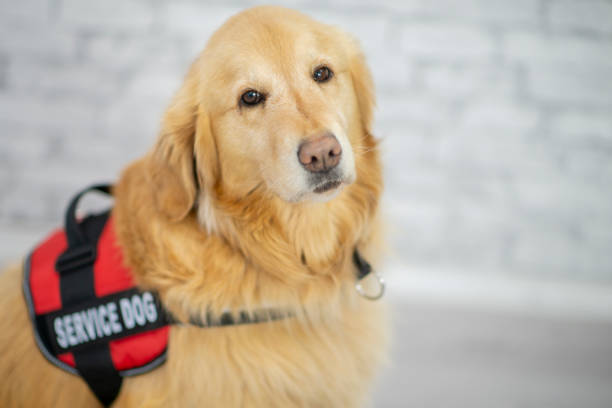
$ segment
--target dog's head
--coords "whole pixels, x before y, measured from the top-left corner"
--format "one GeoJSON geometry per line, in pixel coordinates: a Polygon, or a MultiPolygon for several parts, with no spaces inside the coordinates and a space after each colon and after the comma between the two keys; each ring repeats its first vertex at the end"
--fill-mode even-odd
{"type": "MultiPolygon", "coordinates": [[[[372,81],[361,52],[353,39],[338,29],[317,22],[297,12],[277,7],[260,7],[245,11],[229,19],[211,38],[206,48],[192,66],[182,86],[165,114],[161,134],[153,151],[148,157],[150,178],[157,208],[171,219],[182,219],[200,200],[200,206],[207,196],[222,194],[226,197],[244,197],[256,190],[262,190],[290,203],[331,200],[356,179],[356,163],[371,122],[374,101],[372,81]]],[[[206,218],[205,209],[199,208],[200,218],[206,218]]]]}

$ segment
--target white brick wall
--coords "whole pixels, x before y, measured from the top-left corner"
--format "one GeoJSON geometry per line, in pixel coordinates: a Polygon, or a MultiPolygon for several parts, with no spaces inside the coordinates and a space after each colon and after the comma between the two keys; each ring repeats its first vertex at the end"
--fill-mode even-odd
{"type": "MultiPolygon", "coordinates": [[[[376,132],[383,140],[387,174],[386,216],[391,220],[392,243],[399,263],[436,269],[564,279],[569,278],[612,282],[612,18],[612,0],[408,0],[354,1],[294,0],[283,3],[346,29],[360,38],[377,82],[379,104],[376,132]]],[[[118,1],[49,0],[0,0],[0,263],[16,256],[60,219],[66,201],[76,189],[94,181],[114,179],[128,161],[142,154],[153,142],[162,111],[207,37],[230,15],[257,2],[244,0],[184,1],[143,0],[118,1]]]]}
{"type": "Polygon", "coordinates": [[[549,22],[550,26],[560,31],[589,32],[604,34],[612,34],[612,20],[610,17],[612,14],[612,2],[604,0],[583,1],[569,0],[561,0],[552,2],[548,5],[549,11],[549,22]]]}

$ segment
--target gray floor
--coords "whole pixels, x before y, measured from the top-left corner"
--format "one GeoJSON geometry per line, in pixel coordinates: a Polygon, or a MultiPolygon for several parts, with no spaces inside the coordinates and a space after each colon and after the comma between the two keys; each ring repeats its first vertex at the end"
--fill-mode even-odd
{"type": "Polygon", "coordinates": [[[612,408],[612,323],[544,319],[514,314],[492,313],[480,310],[447,306],[400,303],[396,302],[394,309],[394,349],[389,367],[380,380],[374,400],[374,407],[457,407],[484,408],[529,407],[580,408],[612,408]]]}

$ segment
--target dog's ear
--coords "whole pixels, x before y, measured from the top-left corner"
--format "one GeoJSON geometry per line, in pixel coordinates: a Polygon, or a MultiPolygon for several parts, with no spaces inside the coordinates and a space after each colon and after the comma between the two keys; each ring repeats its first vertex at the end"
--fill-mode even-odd
{"type": "Polygon", "coordinates": [[[373,112],[375,105],[375,94],[374,83],[369,69],[365,61],[365,57],[356,40],[351,39],[351,50],[349,67],[355,94],[357,101],[363,127],[366,132],[370,132],[373,118],[373,112]]]}
{"type": "Polygon", "coordinates": [[[198,100],[197,71],[193,66],[180,89],[173,99],[163,118],[161,132],[153,149],[147,157],[147,174],[156,209],[173,221],[179,221],[187,216],[196,203],[199,187],[203,185],[206,177],[206,183],[213,183],[216,176],[216,148],[212,139],[208,115],[198,100]],[[197,155],[204,160],[199,160],[197,155]]]}

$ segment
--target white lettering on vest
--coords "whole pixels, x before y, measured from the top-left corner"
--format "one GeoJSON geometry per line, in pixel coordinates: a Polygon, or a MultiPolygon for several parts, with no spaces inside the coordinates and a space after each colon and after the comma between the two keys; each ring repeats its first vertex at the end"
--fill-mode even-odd
{"type": "Polygon", "coordinates": [[[108,314],[107,310],[104,305],[100,305],[99,307],[98,305],[98,316],[100,323],[100,325],[105,336],[109,336],[112,334],[112,330],[108,321],[108,314]]]}
{"type": "Polygon", "coordinates": [[[88,341],[88,338],[84,330],[80,314],[78,313],[73,313],[72,315],[72,319],[75,330],[76,337],[78,343],[83,343],[88,341]]]}
{"type": "Polygon", "coordinates": [[[68,343],[63,327],[62,320],[60,317],[56,317],[53,322],[56,335],[56,339],[59,346],[63,348],[67,348],[68,347],[68,343]]]}
{"type": "Polygon", "coordinates": [[[145,313],[148,321],[151,323],[155,322],[157,319],[157,312],[153,297],[151,293],[149,292],[145,292],[142,296],[143,301],[145,309],[145,313]]]}
{"type": "Polygon", "coordinates": [[[127,298],[122,298],[119,303],[120,303],[120,308],[122,315],[122,319],[127,330],[132,329],[135,325],[135,323],[131,306],[130,300],[127,298]]]}
{"type": "Polygon", "coordinates": [[[94,323],[97,337],[99,338],[103,336],[103,334],[96,308],[90,308],[87,313],[91,318],[94,323]]]}
{"type": "Polygon", "coordinates": [[[74,346],[78,344],[77,339],[75,335],[74,328],[72,324],[72,317],[71,315],[67,315],[63,317],[63,323],[66,333],[68,340],[68,342],[70,346],[74,346]]]}
{"type": "Polygon", "coordinates": [[[129,297],[123,298],[100,305],[62,316],[54,317],[53,322],[53,328],[55,332],[56,341],[60,348],[67,348],[99,339],[133,329],[138,326],[144,326],[148,323],[154,323],[159,318],[154,297],[149,291],[129,297]]]}
{"type": "Polygon", "coordinates": [[[109,317],[110,325],[113,333],[119,333],[122,331],[122,327],[118,320],[120,318],[119,317],[117,313],[117,307],[115,303],[111,302],[107,304],[107,306],[109,317]]]}
{"type": "Polygon", "coordinates": [[[134,318],[139,325],[141,326],[145,324],[146,322],[146,318],[144,314],[143,304],[141,298],[137,295],[135,295],[131,297],[132,309],[134,313],[134,318]]]}
{"type": "Polygon", "coordinates": [[[84,326],[86,331],[89,338],[90,339],[95,339],[96,337],[95,326],[92,314],[90,309],[89,311],[82,311],[80,312],[81,320],[84,326]]]}

